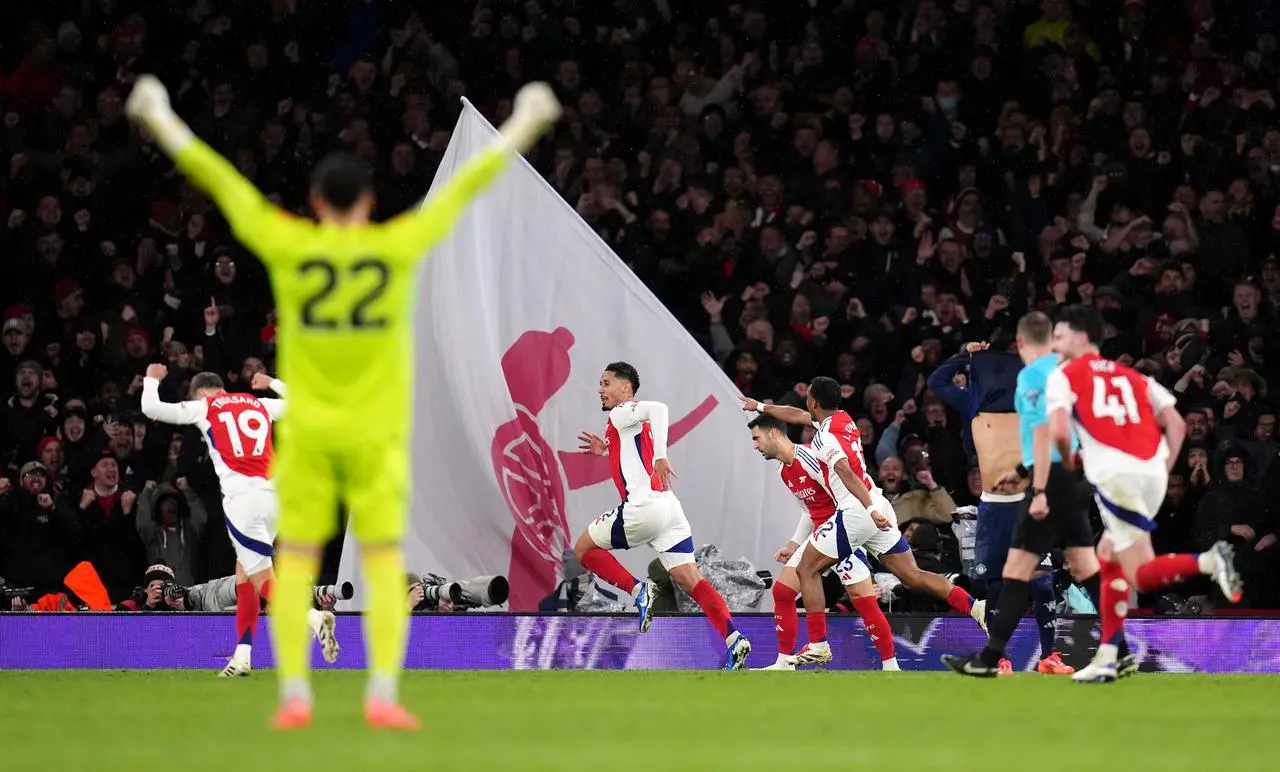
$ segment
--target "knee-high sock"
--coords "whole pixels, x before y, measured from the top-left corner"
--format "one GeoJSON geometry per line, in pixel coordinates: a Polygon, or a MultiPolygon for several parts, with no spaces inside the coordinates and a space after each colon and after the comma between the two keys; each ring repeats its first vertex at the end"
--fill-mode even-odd
{"type": "MultiPolygon", "coordinates": [[[[1102,571],[1078,582],[1087,592],[1099,613],[1100,617],[1103,606],[1102,597],[1102,571]]],[[[1113,644],[1118,646],[1118,656],[1128,656],[1129,651],[1124,635],[1120,633],[1118,643],[1113,644]]],[[[1102,642],[1106,642],[1105,637],[1102,642]]]]}
{"type": "Polygon", "coordinates": [[[310,666],[310,637],[307,633],[306,617],[312,603],[314,580],[320,561],[319,549],[300,551],[291,550],[286,544],[275,556],[276,582],[271,594],[273,601],[269,617],[276,665],[282,689],[282,696],[286,699],[297,697],[310,699],[309,689],[305,686],[310,666]]]}
{"type": "Polygon", "coordinates": [[[992,578],[985,581],[986,591],[986,621],[989,627],[998,612],[999,604],[999,600],[1004,584],[1003,577],[992,578]]]}
{"type": "Polygon", "coordinates": [[[727,642],[736,632],[730,613],[720,593],[707,580],[703,579],[695,586],[691,595],[694,601],[700,606],[710,622],[727,642]]]}
{"type": "Polygon", "coordinates": [[[974,603],[974,598],[965,590],[957,586],[953,586],[945,600],[951,608],[962,613],[971,613],[974,603]]]}
{"type": "Polygon", "coordinates": [[[1118,560],[1101,561],[1100,582],[1100,601],[1098,605],[1102,626],[1100,643],[1119,646],[1123,639],[1123,625],[1129,607],[1130,585],[1118,560]]]}
{"type": "Polygon", "coordinates": [[[1201,573],[1197,554],[1167,554],[1158,556],[1138,569],[1135,578],[1135,588],[1140,592],[1150,592],[1174,584],[1180,583],[1201,573]]]}
{"type": "Polygon", "coordinates": [[[775,626],[778,643],[778,650],[780,654],[789,655],[794,654],[796,641],[798,636],[798,611],[796,605],[797,591],[779,582],[774,584],[772,591],[775,608],[775,626]]]}
{"type": "Polygon", "coordinates": [[[987,646],[982,653],[982,661],[989,666],[994,666],[1004,657],[1005,647],[1014,632],[1026,609],[1030,594],[1030,586],[1028,582],[1018,579],[1005,579],[1001,594],[998,612],[989,628],[989,640],[987,646]]]}
{"type": "Polygon", "coordinates": [[[634,591],[637,581],[610,552],[600,548],[594,547],[581,556],[580,561],[584,568],[610,584],[630,594],[634,591]]]}
{"type": "Polygon", "coordinates": [[[362,551],[363,574],[369,590],[365,616],[366,639],[369,651],[370,695],[392,701],[397,700],[396,687],[404,660],[408,631],[408,613],[404,599],[404,562],[402,546],[394,546],[362,551]]]}
{"type": "Polygon", "coordinates": [[[260,609],[260,603],[258,595],[251,582],[246,581],[235,585],[236,599],[236,619],[237,645],[251,646],[259,617],[260,609]]]}
{"type": "Polygon", "coordinates": [[[875,596],[865,596],[853,598],[853,605],[862,618],[868,634],[882,661],[893,659],[895,655],[895,647],[893,637],[886,617],[881,609],[875,596]]]}
{"type": "Polygon", "coordinates": [[[1056,630],[1056,595],[1052,576],[1046,575],[1036,579],[1031,583],[1033,612],[1038,628],[1041,647],[1041,656],[1045,657],[1055,650],[1056,630]]]}

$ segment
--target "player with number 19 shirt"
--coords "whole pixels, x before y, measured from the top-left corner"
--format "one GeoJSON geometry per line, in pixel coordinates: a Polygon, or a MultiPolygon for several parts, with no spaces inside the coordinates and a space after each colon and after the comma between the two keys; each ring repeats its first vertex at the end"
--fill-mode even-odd
{"type": "Polygon", "coordinates": [[[227,523],[239,563],[246,574],[252,575],[271,566],[272,544],[275,537],[276,503],[269,471],[273,454],[273,422],[284,415],[286,403],[282,399],[258,398],[251,394],[227,393],[219,384],[214,388],[199,388],[196,399],[174,403],[162,402],[159,396],[159,378],[147,377],[143,381],[142,410],[148,418],[174,425],[196,426],[209,449],[210,459],[219,480],[227,523]]]}
{"type": "MultiPolygon", "coordinates": [[[[273,423],[285,414],[285,400],[225,391],[219,375],[201,372],[192,378],[193,400],[174,403],[161,402],[158,386],[168,373],[164,365],[149,365],[143,383],[141,409],[148,418],[173,425],[197,426],[207,448],[221,488],[225,520],[237,559],[236,584],[236,615],[237,643],[232,657],[221,671],[222,677],[247,676],[252,670],[252,645],[262,602],[270,602],[274,583],[273,560],[278,514],[276,497],[270,471],[273,455],[273,423]]],[[[333,663],[339,654],[333,613],[310,609],[306,622],[320,642],[326,660],[333,663]]],[[[284,394],[285,384],[258,374],[253,386],[284,394]]]]}

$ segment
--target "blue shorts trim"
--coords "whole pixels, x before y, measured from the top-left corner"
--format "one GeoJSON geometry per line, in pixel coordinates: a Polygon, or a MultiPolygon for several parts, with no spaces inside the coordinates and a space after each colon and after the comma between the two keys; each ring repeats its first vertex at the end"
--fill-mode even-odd
{"type": "Polygon", "coordinates": [[[625,532],[624,517],[623,519],[624,504],[620,504],[615,511],[615,517],[611,526],[610,539],[610,545],[612,549],[619,550],[625,550],[629,548],[625,532]]]}
{"type": "Polygon", "coordinates": [[[231,537],[248,550],[265,557],[273,557],[274,553],[274,549],[272,545],[266,543],[249,537],[241,532],[232,524],[230,520],[226,520],[226,526],[231,537]]]}
{"type": "Polygon", "coordinates": [[[1106,498],[1099,492],[1095,491],[1095,495],[1100,505],[1115,516],[1128,524],[1145,531],[1150,532],[1155,530],[1157,526],[1155,521],[1131,510],[1123,508],[1106,498]]]}
{"type": "Polygon", "coordinates": [[[664,551],[666,553],[690,554],[694,552],[694,546],[692,536],[688,537],[664,551]]]}
{"type": "Polygon", "coordinates": [[[838,510],[834,519],[836,528],[837,551],[839,560],[843,560],[853,554],[854,550],[848,536],[843,520],[843,511],[838,510]]]}
{"type": "Polygon", "coordinates": [[[884,552],[883,554],[888,555],[899,554],[910,551],[910,545],[904,540],[906,539],[900,537],[893,547],[884,552]]]}

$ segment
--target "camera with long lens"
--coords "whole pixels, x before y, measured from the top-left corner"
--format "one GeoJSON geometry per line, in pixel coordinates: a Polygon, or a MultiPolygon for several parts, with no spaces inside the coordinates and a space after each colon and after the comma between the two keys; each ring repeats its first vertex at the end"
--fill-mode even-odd
{"type": "Polygon", "coordinates": [[[314,587],[313,592],[313,599],[316,605],[320,605],[322,596],[331,596],[337,599],[344,600],[348,600],[352,598],[354,593],[354,588],[352,582],[344,582],[334,585],[319,585],[314,587]]]}
{"type": "Polygon", "coordinates": [[[162,588],[162,595],[165,600],[186,599],[188,595],[187,588],[175,582],[165,582],[162,588]]]}
{"type": "Polygon", "coordinates": [[[424,592],[424,599],[413,610],[433,610],[438,608],[441,599],[447,599],[456,610],[491,607],[501,605],[507,601],[509,594],[509,585],[506,577],[499,575],[481,576],[463,580],[449,580],[433,574],[425,574],[418,578],[424,592]]]}

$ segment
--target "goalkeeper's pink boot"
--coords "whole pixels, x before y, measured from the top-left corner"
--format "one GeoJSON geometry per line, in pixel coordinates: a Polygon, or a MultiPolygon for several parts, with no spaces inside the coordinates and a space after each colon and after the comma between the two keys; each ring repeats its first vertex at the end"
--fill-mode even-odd
{"type": "Polygon", "coordinates": [[[270,725],[273,729],[286,731],[296,729],[305,728],[310,724],[312,716],[312,706],[305,699],[294,698],[288,700],[281,705],[272,719],[270,725]]]}
{"type": "Polygon", "coordinates": [[[411,731],[418,730],[421,725],[418,719],[396,703],[377,698],[369,698],[365,705],[365,718],[371,728],[401,731],[411,731]]]}

